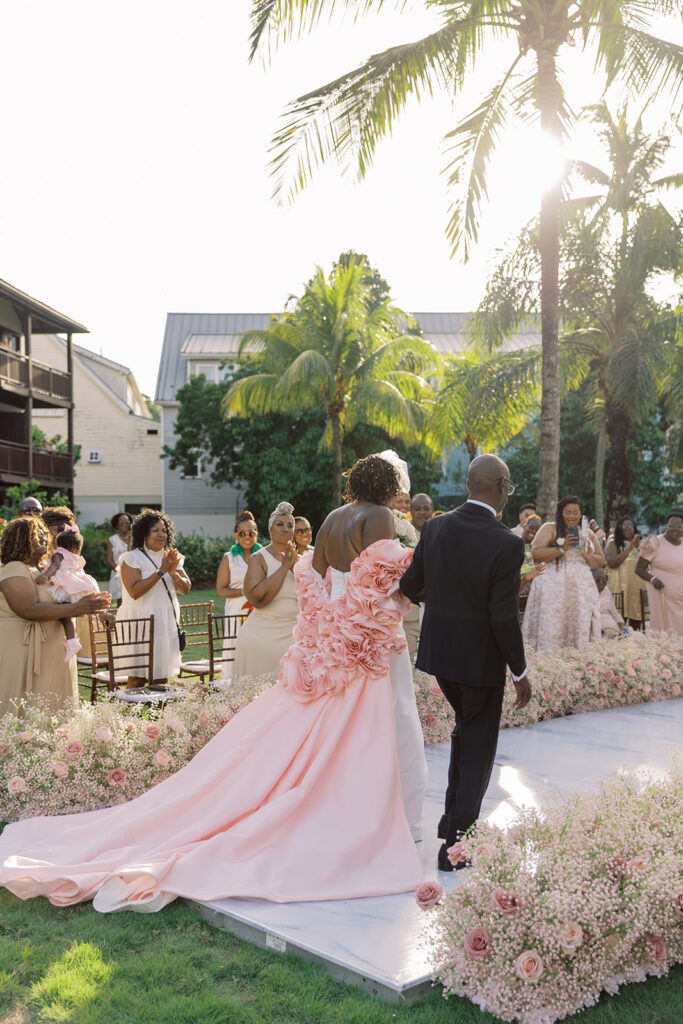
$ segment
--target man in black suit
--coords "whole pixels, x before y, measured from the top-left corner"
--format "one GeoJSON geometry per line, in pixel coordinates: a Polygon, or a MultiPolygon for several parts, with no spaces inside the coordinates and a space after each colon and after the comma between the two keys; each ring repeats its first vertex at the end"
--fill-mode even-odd
{"type": "Polygon", "coordinates": [[[467,482],[469,500],[455,511],[425,521],[412,563],[400,582],[401,591],[414,603],[424,602],[425,607],[416,665],[420,669],[436,676],[442,692],[455,711],[456,724],[451,737],[451,755],[444,813],[439,824],[439,837],[445,840],[439,851],[439,869],[453,870],[446,851],[472,827],[478,817],[494,763],[506,675],[508,665],[517,692],[516,709],[523,708],[531,696],[518,613],[518,595],[525,544],[497,519],[514,489],[506,464],[495,455],[480,455],[470,463],[467,482]]]}

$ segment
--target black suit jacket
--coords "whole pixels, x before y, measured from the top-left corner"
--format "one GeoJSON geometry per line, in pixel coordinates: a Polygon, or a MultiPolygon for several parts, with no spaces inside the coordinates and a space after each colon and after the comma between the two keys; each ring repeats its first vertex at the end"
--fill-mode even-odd
{"type": "Polygon", "coordinates": [[[424,602],[425,606],[417,657],[417,667],[438,677],[472,686],[504,686],[507,664],[515,675],[521,675],[525,668],[524,648],[518,614],[520,571],[524,556],[524,543],[485,508],[468,502],[456,510],[433,518],[425,523],[411,564],[401,580],[400,589],[414,603],[424,602]]]}

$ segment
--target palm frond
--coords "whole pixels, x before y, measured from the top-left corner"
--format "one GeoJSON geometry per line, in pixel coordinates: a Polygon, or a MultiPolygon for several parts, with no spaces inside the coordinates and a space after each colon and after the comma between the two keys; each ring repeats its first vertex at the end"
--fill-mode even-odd
{"type": "Polygon", "coordinates": [[[273,396],[278,402],[282,401],[304,408],[309,408],[320,404],[323,399],[332,393],[334,382],[329,362],[321,352],[314,350],[307,350],[296,357],[279,378],[273,396]]]}
{"type": "Polygon", "coordinates": [[[230,418],[234,417],[247,418],[251,415],[262,415],[280,410],[275,397],[275,389],[278,379],[277,374],[256,374],[241,379],[232,384],[221,402],[221,411],[224,418],[230,418]]]}
{"type": "Polygon", "coordinates": [[[252,60],[262,44],[270,46],[277,42],[285,42],[314,28],[324,14],[332,15],[339,9],[353,11],[354,21],[373,8],[378,11],[383,7],[392,6],[401,11],[407,6],[409,0],[252,0],[251,15],[250,52],[249,59],[252,60]]]}
{"type": "Polygon", "coordinates": [[[651,181],[653,189],[668,188],[678,188],[683,187],[683,173],[675,173],[651,181]]]}
{"type": "Polygon", "coordinates": [[[315,170],[332,157],[343,166],[355,159],[359,178],[363,177],[371,164],[377,143],[391,132],[394,123],[410,98],[429,96],[442,89],[452,90],[464,76],[464,69],[459,66],[462,50],[469,54],[473,39],[478,39],[482,29],[496,20],[485,10],[479,17],[451,21],[421,40],[395,46],[371,57],[361,66],[320,88],[293,101],[282,116],[284,124],[272,140],[270,170],[275,180],[274,195],[291,201],[310,181],[315,170]],[[287,169],[291,166],[292,171],[286,180],[287,169]]]}
{"type": "Polygon", "coordinates": [[[617,79],[624,81],[631,92],[638,96],[668,93],[674,103],[683,85],[683,46],[672,41],[660,38],[626,23],[617,28],[606,27],[602,34],[601,52],[606,67],[608,86],[617,79]],[[615,51],[619,54],[620,59],[614,61],[615,51]]]}
{"type": "Polygon", "coordinates": [[[452,131],[446,135],[446,140],[454,140],[448,149],[455,154],[445,171],[449,174],[447,182],[451,188],[464,190],[464,198],[456,201],[451,208],[452,212],[446,230],[454,253],[463,240],[465,260],[469,257],[471,243],[475,243],[478,237],[478,225],[481,208],[488,195],[486,184],[486,172],[490,159],[510,116],[511,98],[506,93],[523,55],[518,55],[502,77],[477,108],[452,131]]]}
{"type": "Polygon", "coordinates": [[[586,181],[590,183],[609,187],[610,183],[610,176],[596,166],[581,160],[571,160],[570,165],[571,169],[575,171],[586,181]]]}
{"type": "Polygon", "coordinates": [[[368,380],[361,382],[355,386],[349,399],[347,414],[350,428],[352,424],[363,423],[385,430],[390,437],[409,443],[417,443],[420,438],[421,411],[419,405],[402,395],[397,386],[386,380],[368,380]]]}

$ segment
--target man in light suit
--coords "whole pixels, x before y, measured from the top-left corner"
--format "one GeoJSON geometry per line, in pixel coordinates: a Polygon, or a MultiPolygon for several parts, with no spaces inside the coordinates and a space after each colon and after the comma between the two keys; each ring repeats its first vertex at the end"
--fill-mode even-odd
{"type": "Polygon", "coordinates": [[[523,708],[531,696],[518,613],[518,595],[525,544],[497,519],[514,489],[506,464],[495,455],[480,455],[470,463],[467,482],[469,500],[458,509],[425,522],[411,563],[400,584],[401,591],[414,603],[424,602],[425,607],[416,666],[436,677],[441,690],[455,711],[456,724],[451,737],[451,755],[444,813],[439,824],[439,837],[443,839],[438,861],[440,870],[453,870],[446,852],[477,820],[494,764],[507,666],[510,670],[517,694],[515,709],[523,708]]]}

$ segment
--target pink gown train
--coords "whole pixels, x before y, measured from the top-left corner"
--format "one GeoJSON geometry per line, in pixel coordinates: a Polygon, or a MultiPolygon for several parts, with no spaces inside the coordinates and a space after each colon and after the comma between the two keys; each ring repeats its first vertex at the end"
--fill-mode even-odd
{"type": "Polygon", "coordinates": [[[177,897],[211,900],[232,897],[264,899],[279,902],[365,897],[412,890],[422,877],[421,864],[405,818],[398,767],[392,697],[388,666],[391,655],[404,647],[398,582],[413,553],[393,541],[378,541],[354,560],[345,594],[333,601],[307,556],[296,568],[297,588],[301,610],[292,647],[283,658],[279,682],[241,712],[179,772],[128,804],[71,816],[32,818],[7,826],[0,837],[0,883],[22,898],[44,895],[59,906],[91,899],[103,913],[124,908],[154,912],[177,897]]]}

